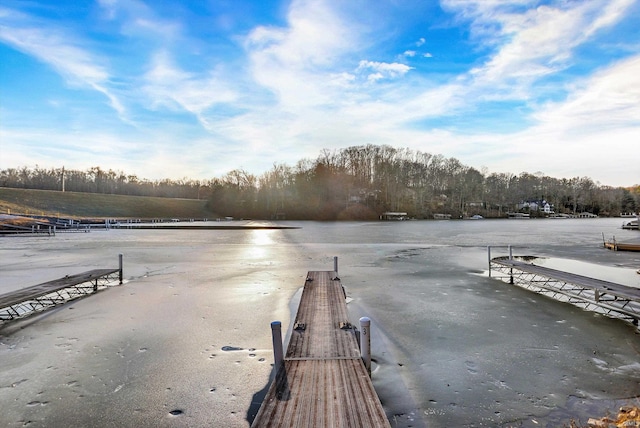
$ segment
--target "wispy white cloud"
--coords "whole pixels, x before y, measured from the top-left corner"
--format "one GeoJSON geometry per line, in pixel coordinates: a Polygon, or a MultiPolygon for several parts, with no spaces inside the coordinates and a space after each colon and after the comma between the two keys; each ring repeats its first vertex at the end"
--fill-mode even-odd
{"type": "Polygon", "coordinates": [[[572,85],[571,92],[567,99],[562,102],[548,103],[539,111],[534,114],[534,118],[544,124],[545,128],[555,128],[563,132],[580,133],[609,132],[610,128],[629,127],[640,128],[640,54],[626,59],[600,70],[593,75],[576,82],[572,85]]]}
{"type": "Polygon", "coordinates": [[[102,9],[104,19],[115,22],[119,25],[121,33],[129,37],[141,38],[151,40],[158,42],[179,39],[183,31],[183,25],[175,20],[164,19],[157,16],[153,9],[143,2],[136,0],[99,0],[98,3],[102,9]]]}
{"type": "Polygon", "coordinates": [[[495,90],[501,89],[522,95],[525,91],[513,91],[514,84],[525,87],[531,82],[570,66],[574,48],[584,43],[598,31],[612,25],[624,16],[624,11],[633,4],[635,0],[595,0],[587,2],[569,2],[551,6],[542,5],[535,7],[539,2],[531,0],[511,1],[512,2],[473,0],[464,1],[447,0],[442,3],[447,9],[458,13],[461,18],[470,20],[473,33],[477,40],[486,45],[495,47],[495,53],[482,65],[470,70],[476,85],[499,85],[495,90]],[[521,6],[527,6],[524,12],[521,6]]]}
{"type": "Polygon", "coordinates": [[[217,104],[231,102],[237,100],[238,96],[234,89],[226,86],[224,80],[217,76],[214,69],[203,75],[197,75],[179,69],[171,60],[167,52],[160,52],[155,55],[151,68],[144,76],[144,91],[151,101],[151,107],[156,109],[162,107],[173,109],[181,108],[195,115],[206,128],[211,127],[204,114],[209,108],[217,104]]]}
{"type": "Polygon", "coordinates": [[[21,13],[6,9],[0,9],[0,39],[6,43],[48,65],[64,77],[68,84],[78,87],[91,89],[99,92],[108,98],[110,106],[117,111],[120,116],[125,117],[125,108],[117,96],[109,87],[110,75],[102,59],[92,54],[90,50],[82,46],[82,42],[72,34],[59,27],[46,22],[35,20],[28,16],[21,13]]]}
{"type": "Polygon", "coordinates": [[[309,106],[327,104],[333,100],[331,88],[337,73],[333,68],[336,61],[358,44],[357,36],[344,21],[342,17],[325,2],[317,0],[306,1],[294,0],[289,8],[286,27],[275,27],[259,26],[249,33],[245,40],[244,46],[250,61],[252,78],[255,82],[271,91],[277,96],[281,106],[286,110],[295,109],[305,105],[309,106]]]}
{"type": "Polygon", "coordinates": [[[387,78],[395,78],[403,75],[412,69],[412,67],[399,63],[386,63],[373,61],[361,60],[355,72],[361,72],[367,74],[367,81],[375,81],[387,78]]]}

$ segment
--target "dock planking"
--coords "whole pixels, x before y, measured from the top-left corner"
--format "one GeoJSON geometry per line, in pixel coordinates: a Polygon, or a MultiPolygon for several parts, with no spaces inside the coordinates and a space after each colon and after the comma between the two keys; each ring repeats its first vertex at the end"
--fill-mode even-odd
{"type": "Polygon", "coordinates": [[[251,428],[276,427],[343,427],[347,428],[366,427],[391,427],[361,357],[355,331],[349,322],[345,294],[340,281],[332,271],[313,271],[308,273],[289,342],[282,366],[276,368],[277,372],[251,428]]]}

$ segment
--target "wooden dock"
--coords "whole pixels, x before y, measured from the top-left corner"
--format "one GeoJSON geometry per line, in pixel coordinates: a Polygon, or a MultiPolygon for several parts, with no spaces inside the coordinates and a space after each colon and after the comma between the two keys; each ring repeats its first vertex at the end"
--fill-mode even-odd
{"type": "Polygon", "coordinates": [[[103,288],[115,283],[122,284],[123,279],[122,272],[122,256],[120,256],[120,266],[116,269],[96,269],[73,275],[68,275],[64,277],[36,285],[24,288],[0,295],[0,321],[4,322],[22,318],[64,303],[84,295],[92,294],[103,288]]]}
{"type": "Polygon", "coordinates": [[[610,250],[615,251],[633,251],[640,252],[640,243],[632,243],[618,242],[614,240],[610,241],[604,243],[604,247],[610,250]]]}
{"type": "Polygon", "coordinates": [[[508,256],[491,258],[489,264],[490,275],[504,281],[553,298],[562,301],[570,303],[585,309],[626,320],[637,326],[640,319],[640,289],[553,269],[540,266],[508,256]],[[497,276],[491,272],[499,272],[497,276]]]}
{"type": "Polygon", "coordinates": [[[363,428],[390,427],[381,403],[373,387],[368,370],[362,360],[357,337],[357,331],[349,321],[344,291],[340,281],[335,272],[325,271],[313,271],[308,273],[286,354],[281,364],[276,363],[276,374],[251,428],[276,427],[328,427],[363,428]]]}

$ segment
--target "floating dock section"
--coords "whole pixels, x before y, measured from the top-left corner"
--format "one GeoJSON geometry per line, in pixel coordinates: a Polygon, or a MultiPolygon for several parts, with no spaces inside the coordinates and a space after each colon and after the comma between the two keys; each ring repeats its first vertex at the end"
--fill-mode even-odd
{"type": "Polygon", "coordinates": [[[513,257],[511,249],[509,247],[509,256],[491,258],[491,246],[488,250],[489,264],[489,276],[524,288],[546,296],[612,317],[621,318],[637,326],[640,319],[640,289],[540,266],[522,260],[522,258],[513,257]]]}
{"type": "Polygon", "coordinates": [[[640,252],[640,243],[633,243],[619,242],[614,239],[610,241],[604,242],[604,247],[610,250],[615,251],[633,251],[640,252]]]}
{"type": "Polygon", "coordinates": [[[276,374],[251,428],[276,427],[314,427],[391,428],[370,378],[370,353],[368,345],[370,341],[369,320],[362,317],[360,334],[349,322],[344,291],[336,272],[338,267],[333,271],[312,271],[308,273],[286,354],[282,356],[282,344],[279,321],[272,323],[276,374]],[[363,345],[360,351],[358,337],[360,337],[363,345]]]}
{"type": "Polygon", "coordinates": [[[119,269],[96,269],[78,274],[65,276],[65,277],[21,289],[0,295],[0,322],[5,322],[31,315],[61,304],[85,295],[96,293],[99,289],[116,284],[122,284],[123,280],[122,255],[119,255],[119,269]]]}

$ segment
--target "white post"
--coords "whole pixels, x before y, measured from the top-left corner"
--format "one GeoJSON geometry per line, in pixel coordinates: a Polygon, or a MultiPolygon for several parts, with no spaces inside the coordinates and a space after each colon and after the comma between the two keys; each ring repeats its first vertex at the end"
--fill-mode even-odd
{"type": "Polygon", "coordinates": [[[283,352],[283,348],[281,326],[281,321],[273,321],[271,324],[272,333],[272,337],[274,357],[274,364],[275,372],[278,373],[283,363],[284,356],[283,352]]]}
{"type": "Polygon", "coordinates": [[[123,255],[121,252],[119,255],[119,283],[122,284],[123,284],[123,255]]]}
{"type": "Polygon", "coordinates": [[[334,256],[334,272],[335,272],[337,276],[338,274],[338,257],[336,256],[334,256]]]}
{"type": "Polygon", "coordinates": [[[361,347],[361,356],[368,373],[371,377],[371,347],[370,328],[371,320],[367,317],[361,317],[359,321],[360,321],[360,332],[361,339],[360,343],[361,347]]]}
{"type": "Polygon", "coordinates": [[[509,260],[513,260],[512,246],[510,245],[508,246],[509,254],[509,260]]]}

